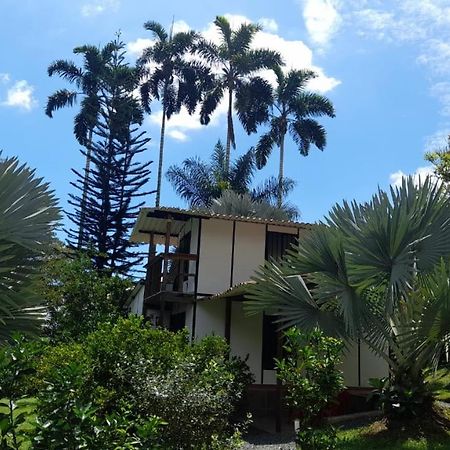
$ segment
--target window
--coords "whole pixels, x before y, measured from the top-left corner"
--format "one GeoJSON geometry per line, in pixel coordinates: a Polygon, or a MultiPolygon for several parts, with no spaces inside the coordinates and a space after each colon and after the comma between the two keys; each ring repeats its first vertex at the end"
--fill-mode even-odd
{"type": "Polygon", "coordinates": [[[285,233],[281,233],[268,231],[266,234],[266,259],[273,258],[277,260],[281,259],[284,254],[285,254],[286,250],[290,248],[291,244],[296,243],[297,235],[285,233]]]}
{"type": "Polygon", "coordinates": [[[274,358],[278,357],[278,338],[277,325],[278,324],[274,323],[275,317],[264,314],[263,319],[262,363],[263,370],[274,370],[275,368],[274,358]]]}

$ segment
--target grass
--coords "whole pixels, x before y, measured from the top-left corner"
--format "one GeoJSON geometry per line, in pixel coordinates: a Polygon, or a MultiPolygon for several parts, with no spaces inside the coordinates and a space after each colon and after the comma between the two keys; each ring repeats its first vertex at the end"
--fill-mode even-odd
{"type": "Polygon", "coordinates": [[[436,396],[437,400],[446,402],[450,402],[450,367],[445,367],[447,368],[442,368],[437,371],[432,373],[427,379],[427,380],[435,391],[437,395],[436,396]]]}
{"type": "Polygon", "coordinates": [[[401,431],[397,432],[389,431],[385,427],[383,422],[376,422],[370,426],[342,431],[338,433],[340,440],[338,450],[450,450],[450,433],[445,431],[435,432],[428,436],[416,436],[406,435],[401,431]]]}

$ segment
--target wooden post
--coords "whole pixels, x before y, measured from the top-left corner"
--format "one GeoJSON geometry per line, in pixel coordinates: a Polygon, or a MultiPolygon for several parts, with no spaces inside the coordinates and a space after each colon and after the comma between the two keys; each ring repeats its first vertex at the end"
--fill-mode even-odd
{"type": "Polygon", "coordinates": [[[170,246],[171,224],[171,218],[169,217],[166,223],[165,248],[164,246],[163,272],[161,287],[162,294],[160,300],[160,322],[163,327],[165,326],[164,315],[165,309],[164,292],[166,288],[168,271],[169,257],[170,246]]]}
{"type": "MultiPolygon", "coordinates": [[[[144,290],[144,304],[145,306],[145,301],[150,295],[151,289],[152,271],[152,267],[151,263],[152,259],[153,258],[155,253],[154,242],[154,234],[152,231],[150,234],[148,252],[146,275],[144,290]]],[[[144,305],[142,313],[145,314],[144,305]]]]}
{"type": "Polygon", "coordinates": [[[225,339],[229,346],[230,343],[231,331],[231,319],[232,305],[232,301],[230,298],[226,298],[225,302],[225,339]]]}

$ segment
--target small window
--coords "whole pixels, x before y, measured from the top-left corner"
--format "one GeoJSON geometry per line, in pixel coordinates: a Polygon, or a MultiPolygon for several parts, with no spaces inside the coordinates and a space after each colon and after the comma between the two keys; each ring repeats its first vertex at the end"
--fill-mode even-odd
{"type": "Polygon", "coordinates": [[[266,259],[268,260],[271,258],[277,260],[281,259],[286,252],[291,246],[291,244],[295,244],[297,239],[296,235],[285,233],[281,233],[268,231],[266,234],[266,259]]]}

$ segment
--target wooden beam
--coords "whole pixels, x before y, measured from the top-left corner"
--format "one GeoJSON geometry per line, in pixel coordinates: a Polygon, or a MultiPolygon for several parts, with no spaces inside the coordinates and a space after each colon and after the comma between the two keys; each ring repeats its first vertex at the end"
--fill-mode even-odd
{"type": "Polygon", "coordinates": [[[144,299],[148,297],[150,294],[151,290],[151,286],[150,286],[152,278],[152,268],[150,262],[154,256],[155,252],[154,243],[154,234],[150,233],[149,241],[148,254],[148,258],[146,272],[146,276],[144,290],[144,299]]]}
{"type": "MultiPolygon", "coordinates": [[[[172,219],[169,217],[166,223],[166,227],[165,246],[164,252],[167,256],[170,250],[170,245],[171,229],[172,219]]],[[[169,259],[165,257],[163,263],[162,287],[161,285],[162,291],[166,290],[168,270],[169,259]]],[[[165,302],[163,298],[161,298],[160,305],[160,317],[161,317],[160,321],[162,326],[165,326],[164,322],[165,302]]]]}
{"type": "Polygon", "coordinates": [[[230,298],[226,298],[225,309],[225,339],[228,344],[230,344],[231,332],[231,320],[232,306],[232,302],[230,298]]]}

